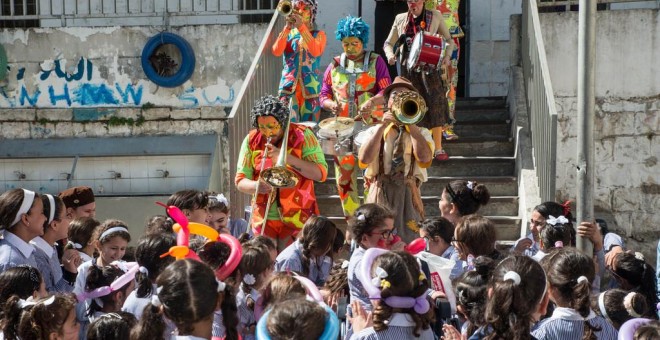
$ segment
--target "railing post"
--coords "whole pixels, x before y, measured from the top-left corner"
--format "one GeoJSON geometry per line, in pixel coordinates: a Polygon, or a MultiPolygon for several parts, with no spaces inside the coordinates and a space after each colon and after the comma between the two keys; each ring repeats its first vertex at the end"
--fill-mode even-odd
{"type": "MultiPolygon", "coordinates": [[[[593,196],[594,170],[594,141],[593,137],[595,97],[594,91],[595,75],[594,71],[595,57],[595,32],[596,10],[596,0],[580,0],[579,7],[578,54],[577,106],[578,110],[578,131],[577,142],[578,146],[577,161],[577,186],[578,190],[576,198],[577,212],[576,211],[577,222],[594,220],[593,196]]],[[[576,239],[576,247],[585,254],[592,255],[593,245],[589,240],[578,235],[576,239]]]]}

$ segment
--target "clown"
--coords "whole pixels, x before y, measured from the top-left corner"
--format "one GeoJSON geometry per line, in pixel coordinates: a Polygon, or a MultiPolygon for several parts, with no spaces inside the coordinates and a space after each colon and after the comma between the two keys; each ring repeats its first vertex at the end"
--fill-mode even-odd
{"type": "Polygon", "coordinates": [[[315,0],[292,0],[293,11],[287,18],[287,23],[278,36],[272,47],[272,53],[276,56],[283,56],[283,69],[278,94],[281,100],[288,104],[291,100],[292,107],[297,116],[292,117],[292,121],[308,121],[319,122],[320,110],[318,97],[321,89],[320,76],[320,58],[325,48],[326,42],[326,36],[324,32],[316,29],[315,19],[317,10],[317,4],[315,0]]]}
{"type": "MultiPolygon", "coordinates": [[[[359,115],[368,125],[373,122],[372,112],[379,106],[385,104],[381,93],[391,82],[385,61],[378,54],[365,51],[364,46],[368,43],[369,33],[369,26],[360,18],[349,16],[339,21],[335,37],[342,43],[344,53],[334,58],[324,73],[320,101],[323,108],[339,116],[354,118],[359,115]]],[[[356,157],[350,153],[343,155],[335,155],[334,158],[337,187],[345,217],[349,218],[360,204],[357,188],[357,168],[356,157]]]]}
{"type": "Polygon", "coordinates": [[[460,55],[460,45],[459,38],[464,38],[464,33],[460,26],[458,11],[460,4],[460,0],[440,0],[437,9],[442,13],[447,27],[450,33],[456,47],[451,56],[450,66],[447,69],[448,90],[447,97],[450,121],[452,123],[443,130],[443,136],[448,140],[455,140],[459,138],[453,131],[453,124],[455,120],[456,89],[458,81],[458,62],[460,55]]]}
{"type": "Polygon", "coordinates": [[[251,228],[255,234],[263,234],[277,241],[279,251],[294,241],[295,236],[309,217],[319,213],[314,191],[314,181],[323,182],[327,176],[327,165],[324,154],[312,130],[303,125],[292,123],[288,125],[289,110],[283,102],[272,96],[264,96],[258,100],[252,110],[252,124],[254,128],[245,138],[240,149],[235,180],[236,187],[241,192],[256,196],[252,206],[251,228]],[[285,162],[288,168],[293,171],[298,178],[298,183],[292,188],[273,188],[267,183],[259,179],[260,172],[273,166],[279,154],[287,124],[289,131],[287,144],[288,152],[285,162]],[[262,220],[266,218],[265,230],[261,230],[262,220]],[[271,200],[270,209],[266,212],[267,200],[271,200]]]}
{"type": "MultiPolygon", "coordinates": [[[[425,8],[425,0],[407,0],[408,12],[397,15],[384,46],[384,50],[389,64],[394,65],[399,57],[399,61],[407,61],[412,49],[412,44],[416,34],[423,31],[429,34],[442,37],[446,45],[441,69],[445,70],[451,65],[451,56],[455,47],[455,44],[445,24],[444,18],[438,10],[425,8]],[[406,40],[395,55],[394,48],[401,39],[406,40]]],[[[411,81],[414,87],[418,89],[429,109],[418,126],[430,129],[433,137],[435,154],[434,155],[437,160],[443,161],[448,159],[448,155],[442,148],[442,140],[443,130],[450,128],[449,109],[446,96],[447,90],[441,76],[440,70],[420,71],[401,67],[401,75],[411,81]]]]}

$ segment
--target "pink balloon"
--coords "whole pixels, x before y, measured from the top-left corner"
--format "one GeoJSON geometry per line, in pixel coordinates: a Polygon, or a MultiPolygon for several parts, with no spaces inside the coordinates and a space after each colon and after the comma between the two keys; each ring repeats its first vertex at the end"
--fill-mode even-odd
{"type": "Polygon", "coordinates": [[[121,289],[124,286],[134,280],[136,274],[139,268],[139,266],[136,262],[131,263],[133,264],[131,268],[125,273],[121,276],[114,280],[110,285],[111,290],[114,291],[121,289]]]}
{"type": "Polygon", "coordinates": [[[174,206],[168,206],[160,202],[155,203],[166,208],[167,213],[176,223],[180,224],[183,228],[187,228],[188,224],[188,220],[187,218],[178,207],[174,206]]]}
{"type": "Polygon", "coordinates": [[[422,238],[418,238],[409,243],[404,249],[406,251],[413,255],[415,255],[420,252],[424,250],[426,247],[426,243],[424,239],[422,238]]]}
{"type": "Polygon", "coordinates": [[[308,278],[294,273],[293,277],[299,280],[303,285],[306,288],[308,296],[312,297],[314,300],[320,303],[324,303],[323,298],[317,286],[310,280],[308,278]]]}

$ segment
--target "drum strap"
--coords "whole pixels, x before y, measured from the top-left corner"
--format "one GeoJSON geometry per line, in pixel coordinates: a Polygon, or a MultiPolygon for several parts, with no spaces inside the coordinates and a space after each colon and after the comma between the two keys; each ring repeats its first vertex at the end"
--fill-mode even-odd
{"type": "Polygon", "coordinates": [[[347,64],[347,58],[345,53],[342,53],[340,59],[340,72],[349,75],[349,86],[348,93],[349,117],[355,117],[356,115],[357,107],[356,109],[355,96],[357,75],[366,72],[368,72],[369,68],[370,55],[371,51],[366,51],[363,63],[362,70],[353,68],[349,69],[346,68],[347,64]]]}

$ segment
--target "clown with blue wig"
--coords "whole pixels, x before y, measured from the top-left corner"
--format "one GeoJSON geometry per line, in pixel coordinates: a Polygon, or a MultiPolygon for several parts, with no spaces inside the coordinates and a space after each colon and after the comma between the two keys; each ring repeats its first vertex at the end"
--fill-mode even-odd
{"type": "Polygon", "coordinates": [[[320,77],[320,58],[326,46],[326,36],[324,32],[316,29],[315,19],[317,12],[317,4],[315,0],[291,0],[292,13],[287,16],[287,23],[278,36],[272,47],[272,53],[276,56],[283,56],[283,68],[278,95],[282,101],[292,106],[293,112],[298,114],[292,117],[292,121],[297,122],[311,121],[318,123],[320,115],[319,96],[321,88],[320,77]]]}
{"type": "MultiPolygon", "coordinates": [[[[386,63],[382,57],[373,52],[365,51],[364,46],[368,43],[370,28],[360,17],[349,16],[339,20],[335,38],[342,43],[343,52],[340,56],[334,57],[324,74],[320,98],[321,106],[327,110],[338,116],[355,118],[359,116],[367,125],[373,123],[375,117],[382,115],[382,111],[377,111],[378,107],[384,105],[383,91],[391,82],[386,63]]],[[[343,155],[335,154],[334,158],[337,187],[342,205],[344,216],[350,217],[360,204],[357,189],[357,164],[356,157],[351,153],[343,155]]]]}

